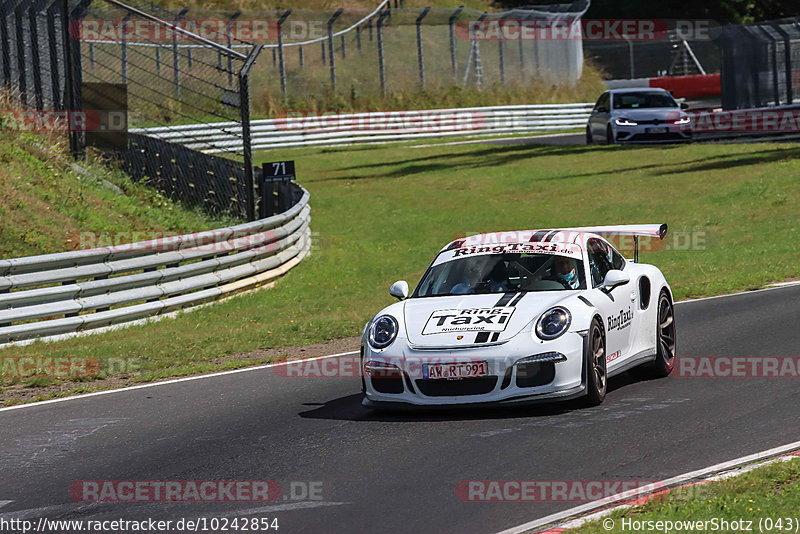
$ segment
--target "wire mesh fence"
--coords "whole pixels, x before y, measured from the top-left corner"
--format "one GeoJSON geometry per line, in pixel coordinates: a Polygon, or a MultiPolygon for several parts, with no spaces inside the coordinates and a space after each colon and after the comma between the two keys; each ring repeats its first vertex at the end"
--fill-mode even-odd
{"type": "Polygon", "coordinates": [[[160,9],[147,2],[107,0],[36,0],[0,3],[0,75],[5,89],[16,95],[23,106],[45,112],[66,111],[67,127],[73,152],[80,153],[87,144],[94,144],[112,156],[134,179],[147,180],[168,194],[189,204],[199,204],[214,212],[225,212],[252,220],[256,215],[255,175],[250,147],[250,70],[261,48],[225,31],[226,21],[218,21],[224,44],[189,31],[179,20],[185,13],[160,9]],[[165,126],[189,123],[226,123],[225,146],[199,146],[199,151],[126,132],[129,126],[165,126]],[[204,151],[226,154],[226,158],[207,155],[204,151]]]}
{"type": "Polygon", "coordinates": [[[721,52],[722,105],[726,109],[739,109],[756,107],[800,104],[800,17],[796,17],[745,25],[728,26],[717,29],[713,37],[721,52]]]}

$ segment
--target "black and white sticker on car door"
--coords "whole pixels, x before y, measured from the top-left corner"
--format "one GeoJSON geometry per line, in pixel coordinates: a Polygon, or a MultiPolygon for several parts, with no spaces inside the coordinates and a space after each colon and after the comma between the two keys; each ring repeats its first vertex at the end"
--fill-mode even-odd
{"type": "Polygon", "coordinates": [[[508,306],[499,306],[500,307],[437,310],[431,315],[422,331],[423,335],[447,333],[452,332],[503,332],[508,324],[515,308],[508,306]]]}

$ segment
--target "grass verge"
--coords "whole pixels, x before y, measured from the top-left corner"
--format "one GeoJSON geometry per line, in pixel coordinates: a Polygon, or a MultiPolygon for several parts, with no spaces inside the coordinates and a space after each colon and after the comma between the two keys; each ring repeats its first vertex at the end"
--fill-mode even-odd
{"type": "Polygon", "coordinates": [[[222,227],[232,223],[232,218],[210,217],[199,209],[189,209],[167,198],[141,183],[135,183],[119,171],[109,169],[100,162],[91,158],[77,164],[71,160],[64,145],[44,136],[31,133],[0,130],[0,258],[6,259],[14,257],[44,254],[117,243],[116,239],[131,242],[132,232],[174,232],[181,233],[222,227]]]}
{"type": "Polygon", "coordinates": [[[746,531],[765,532],[796,531],[800,501],[800,458],[767,465],[738,476],[718,481],[676,489],[654,499],[641,506],[615,511],[602,520],[589,522],[578,528],[567,531],[576,534],[594,534],[616,532],[666,531],[666,522],[687,522],[702,523],[706,528],[672,528],[671,532],[690,531],[741,532],[746,531]],[[657,528],[648,529],[650,522],[657,528]],[[661,522],[662,527],[658,529],[657,522],[661,522]]]}
{"type": "MultiPolygon", "coordinates": [[[[392,300],[387,291],[393,280],[404,279],[415,285],[435,252],[445,243],[466,232],[547,227],[654,222],[669,222],[668,248],[657,252],[642,252],[641,261],[658,265],[671,283],[677,300],[756,288],[797,275],[800,201],[800,146],[784,144],[697,144],[685,146],[640,147],[502,145],[442,145],[416,149],[386,145],[257,153],[257,160],[296,159],[299,182],[311,191],[313,243],[312,254],[271,290],[252,293],[159,323],[50,344],[37,344],[5,350],[1,356],[95,357],[101,364],[100,380],[75,384],[36,376],[36,385],[62,385],[60,394],[109,386],[110,360],[132,359],[140,369],[123,376],[135,382],[267,362],[271,357],[223,359],[227,355],[359,335],[366,320],[392,300]]],[[[0,399],[13,403],[13,390],[33,385],[33,379],[4,378],[0,399]]]]}

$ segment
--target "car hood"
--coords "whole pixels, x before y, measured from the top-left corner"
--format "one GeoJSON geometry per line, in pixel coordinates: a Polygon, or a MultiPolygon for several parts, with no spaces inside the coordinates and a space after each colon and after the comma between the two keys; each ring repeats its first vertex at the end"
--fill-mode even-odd
{"type": "Polygon", "coordinates": [[[466,347],[472,345],[507,341],[525,329],[546,310],[573,295],[574,291],[542,292],[450,296],[415,298],[404,301],[404,319],[407,337],[412,346],[423,348],[440,347],[466,347]]]}
{"type": "Polygon", "coordinates": [[[675,107],[666,107],[664,108],[652,108],[630,109],[615,109],[612,113],[612,117],[622,117],[632,120],[671,119],[675,120],[687,114],[685,112],[675,107]]]}

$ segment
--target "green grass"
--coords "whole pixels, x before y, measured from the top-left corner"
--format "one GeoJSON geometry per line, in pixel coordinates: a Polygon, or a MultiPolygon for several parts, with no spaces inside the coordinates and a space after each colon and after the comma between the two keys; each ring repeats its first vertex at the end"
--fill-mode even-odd
{"type": "MultiPolygon", "coordinates": [[[[260,359],[220,360],[225,355],[359,335],[366,320],[392,300],[387,289],[394,280],[407,279],[414,286],[437,250],[455,237],[470,232],[564,226],[668,222],[671,234],[690,232],[703,237],[702,250],[666,250],[641,254],[641,261],[658,265],[671,283],[677,300],[762,287],[771,282],[797,277],[800,200],[800,146],[784,144],[702,144],[656,147],[505,146],[478,144],[413,149],[388,145],[307,150],[283,150],[256,154],[259,161],[296,159],[298,181],[311,192],[313,244],[312,254],[271,289],[252,293],[172,319],[101,335],[10,349],[2,354],[95,357],[102,363],[111,358],[134,358],[141,367],[134,380],[147,380],[254,363],[260,359]]],[[[79,384],[80,388],[107,387],[101,382],[79,384]]]]}
{"type": "Polygon", "coordinates": [[[121,172],[109,170],[98,161],[90,159],[79,163],[89,174],[74,170],[62,144],[56,144],[46,137],[30,133],[0,131],[0,255],[0,259],[65,251],[80,247],[81,232],[107,232],[115,238],[124,236],[112,232],[141,231],[187,232],[221,227],[230,223],[231,219],[210,217],[198,209],[188,209],[168,199],[142,184],[134,183],[121,172]],[[107,184],[116,185],[124,194],[113,191],[107,184]]]}
{"type": "Polygon", "coordinates": [[[710,523],[707,529],[718,532],[769,531],[796,531],[797,513],[800,508],[800,458],[785,462],[779,462],[755,469],[742,475],[715,482],[674,490],[641,506],[613,512],[605,520],[608,527],[613,520],[614,528],[606,529],[602,520],[590,522],[579,528],[566,531],[578,534],[595,534],[613,532],[634,532],[644,530],[630,527],[638,525],[635,521],[718,521],[719,528],[713,530],[710,523]],[[769,519],[776,521],[782,517],[782,527],[762,523],[763,530],[759,530],[759,520],[769,519]],[[731,523],[735,520],[751,521],[749,530],[746,525],[736,529],[731,523]],[[721,518],[728,521],[728,528],[722,523],[721,518]],[[627,528],[623,529],[623,522],[627,522],[627,528]]]}

